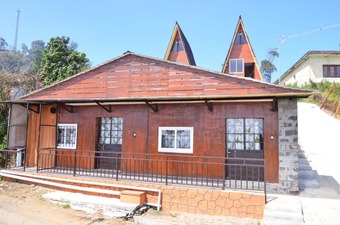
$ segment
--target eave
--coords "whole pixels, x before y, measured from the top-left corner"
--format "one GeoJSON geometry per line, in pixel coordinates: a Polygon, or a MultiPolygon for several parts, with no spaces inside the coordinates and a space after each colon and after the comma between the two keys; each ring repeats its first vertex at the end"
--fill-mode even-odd
{"type": "Polygon", "coordinates": [[[283,93],[273,94],[239,95],[211,96],[204,96],[166,97],[159,97],[137,98],[118,98],[112,99],[106,98],[102,98],[72,99],[47,99],[33,100],[35,99],[19,100],[21,99],[15,100],[5,101],[2,103],[27,104],[25,103],[36,104],[44,103],[47,104],[54,104],[58,103],[63,104],[74,104],[89,103],[93,103],[93,105],[97,105],[98,102],[105,105],[110,104],[144,104],[157,102],[158,103],[181,102],[195,102],[214,101],[237,100],[253,100],[260,99],[283,98],[306,98],[314,94],[319,93],[314,91],[309,91],[307,92],[300,92],[283,93]]]}

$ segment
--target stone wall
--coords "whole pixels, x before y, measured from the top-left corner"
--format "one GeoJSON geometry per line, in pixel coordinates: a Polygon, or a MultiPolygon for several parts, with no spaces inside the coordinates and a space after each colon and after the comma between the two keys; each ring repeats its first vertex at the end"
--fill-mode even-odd
{"type": "Polygon", "coordinates": [[[278,99],[279,131],[279,184],[267,184],[267,191],[270,193],[295,193],[299,191],[298,184],[298,152],[299,148],[298,141],[298,131],[297,108],[297,99],[278,99]]]}

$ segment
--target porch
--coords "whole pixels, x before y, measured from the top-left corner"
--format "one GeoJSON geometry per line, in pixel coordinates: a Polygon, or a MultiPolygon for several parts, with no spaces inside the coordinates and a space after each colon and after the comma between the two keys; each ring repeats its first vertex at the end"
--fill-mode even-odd
{"type": "Polygon", "coordinates": [[[264,207],[266,200],[265,164],[264,160],[252,159],[238,159],[234,161],[221,157],[199,157],[189,156],[142,154],[122,153],[112,154],[112,152],[105,154],[92,151],[86,151],[50,149],[39,150],[37,161],[37,167],[25,167],[25,149],[18,150],[8,149],[2,151],[6,164],[5,170],[0,172],[7,179],[21,180],[24,182],[35,183],[63,190],[65,189],[88,194],[112,197],[119,195],[125,190],[144,191],[146,195],[146,204],[154,206],[165,211],[177,211],[200,214],[234,216],[262,219],[264,207]],[[99,164],[105,162],[104,166],[99,164]]]}
{"type": "Polygon", "coordinates": [[[180,186],[191,186],[203,188],[225,190],[225,189],[254,191],[266,194],[265,167],[265,159],[237,158],[198,156],[163,154],[131,153],[124,153],[96,151],[67,150],[55,149],[43,149],[38,151],[36,167],[27,168],[25,164],[26,159],[24,147],[16,149],[6,149],[2,150],[5,169],[24,171],[34,171],[41,174],[62,174],[77,177],[92,177],[117,181],[130,181],[146,183],[153,183],[180,186]]]}

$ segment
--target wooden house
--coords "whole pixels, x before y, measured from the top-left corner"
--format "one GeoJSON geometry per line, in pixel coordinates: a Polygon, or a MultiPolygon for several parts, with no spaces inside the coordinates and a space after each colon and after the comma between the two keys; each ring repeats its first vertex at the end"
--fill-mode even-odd
{"type": "Polygon", "coordinates": [[[252,78],[258,80],[263,80],[258,64],[248,36],[241,16],[240,16],[233,36],[231,44],[222,68],[222,73],[231,74],[236,76],[252,78]]]}
{"type": "MultiPolygon", "coordinates": [[[[41,170],[59,167],[60,169],[73,168],[78,171],[101,169],[112,171],[123,171],[142,175],[184,177],[190,181],[203,177],[207,179],[221,178],[223,180],[229,178],[236,179],[241,172],[240,180],[245,173],[246,179],[254,179],[254,174],[263,171],[265,161],[265,178],[255,177],[276,185],[287,192],[293,191],[297,188],[288,182],[298,182],[289,176],[297,171],[290,167],[296,158],[294,145],[297,145],[296,98],[308,97],[312,92],[279,86],[244,77],[210,71],[190,65],[150,57],[129,52],[93,68],[75,75],[56,84],[34,92],[10,103],[11,109],[9,127],[8,147],[21,146],[25,149],[24,167],[36,167],[41,170]],[[233,167],[227,167],[228,162],[240,159],[232,163],[233,167]],[[288,164],[289,169],[279,170],[288,164]],[[249,163],[252,159],[261,163],[249,163]],[[170,157],[173,164],[167,163],[170,157]]],[[[180,30],[176,24],[174,37],[178,37],[180,30]]]]}

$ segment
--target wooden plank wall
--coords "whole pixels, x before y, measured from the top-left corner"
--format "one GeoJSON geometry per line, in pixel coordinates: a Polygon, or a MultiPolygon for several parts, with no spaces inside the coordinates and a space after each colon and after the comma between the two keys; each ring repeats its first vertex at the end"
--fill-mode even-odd
{"type": "MultiPolygon", "coordinates": [[[[159,112],[155,112],[145,105],[135,105],[113,106],[111,114],[98,106],[92,106],[74,107],[74,113],[70,113],[60,108],[60,123],[78,123],[78,133],[77,150],[83,151],[84,156],[89,153],[86,151],[93,151],[97,149],[98,117],[123,117],[124,121],[123,126],[123,138],[122,151],[127,153],[129,152],[158,154],[158,127],[165,126],[194,127],[194,151],[193,156],[225,156],[225,133],[226,127],[225,122],[226,118],[264,118],[264,155],[267,165],[267,170],[266,177],[268,182],[278,182],[278,113],[272,111],[272,102],[243,103],[214,103],[214,109],[211,113],[205,104],[165,104],[159,105],[159,112]]],[[[86,168],[88,165],[95,166],[94,162],[89,163],[84,157],[82,162],[78,162],[80,166],[86,168]]],[[[208,171],[210,176],[221,176],[222,169],[217,172],[212,170],[208,171]]],[[[156,171],[160,169],[159,166],[150,163],[149,170],[156,171]]],[[[136,166],[129,166],[136,169],[140,167],[136,166]]],[[[176,169],[172,168],[175,174],[176,169]]]]}

